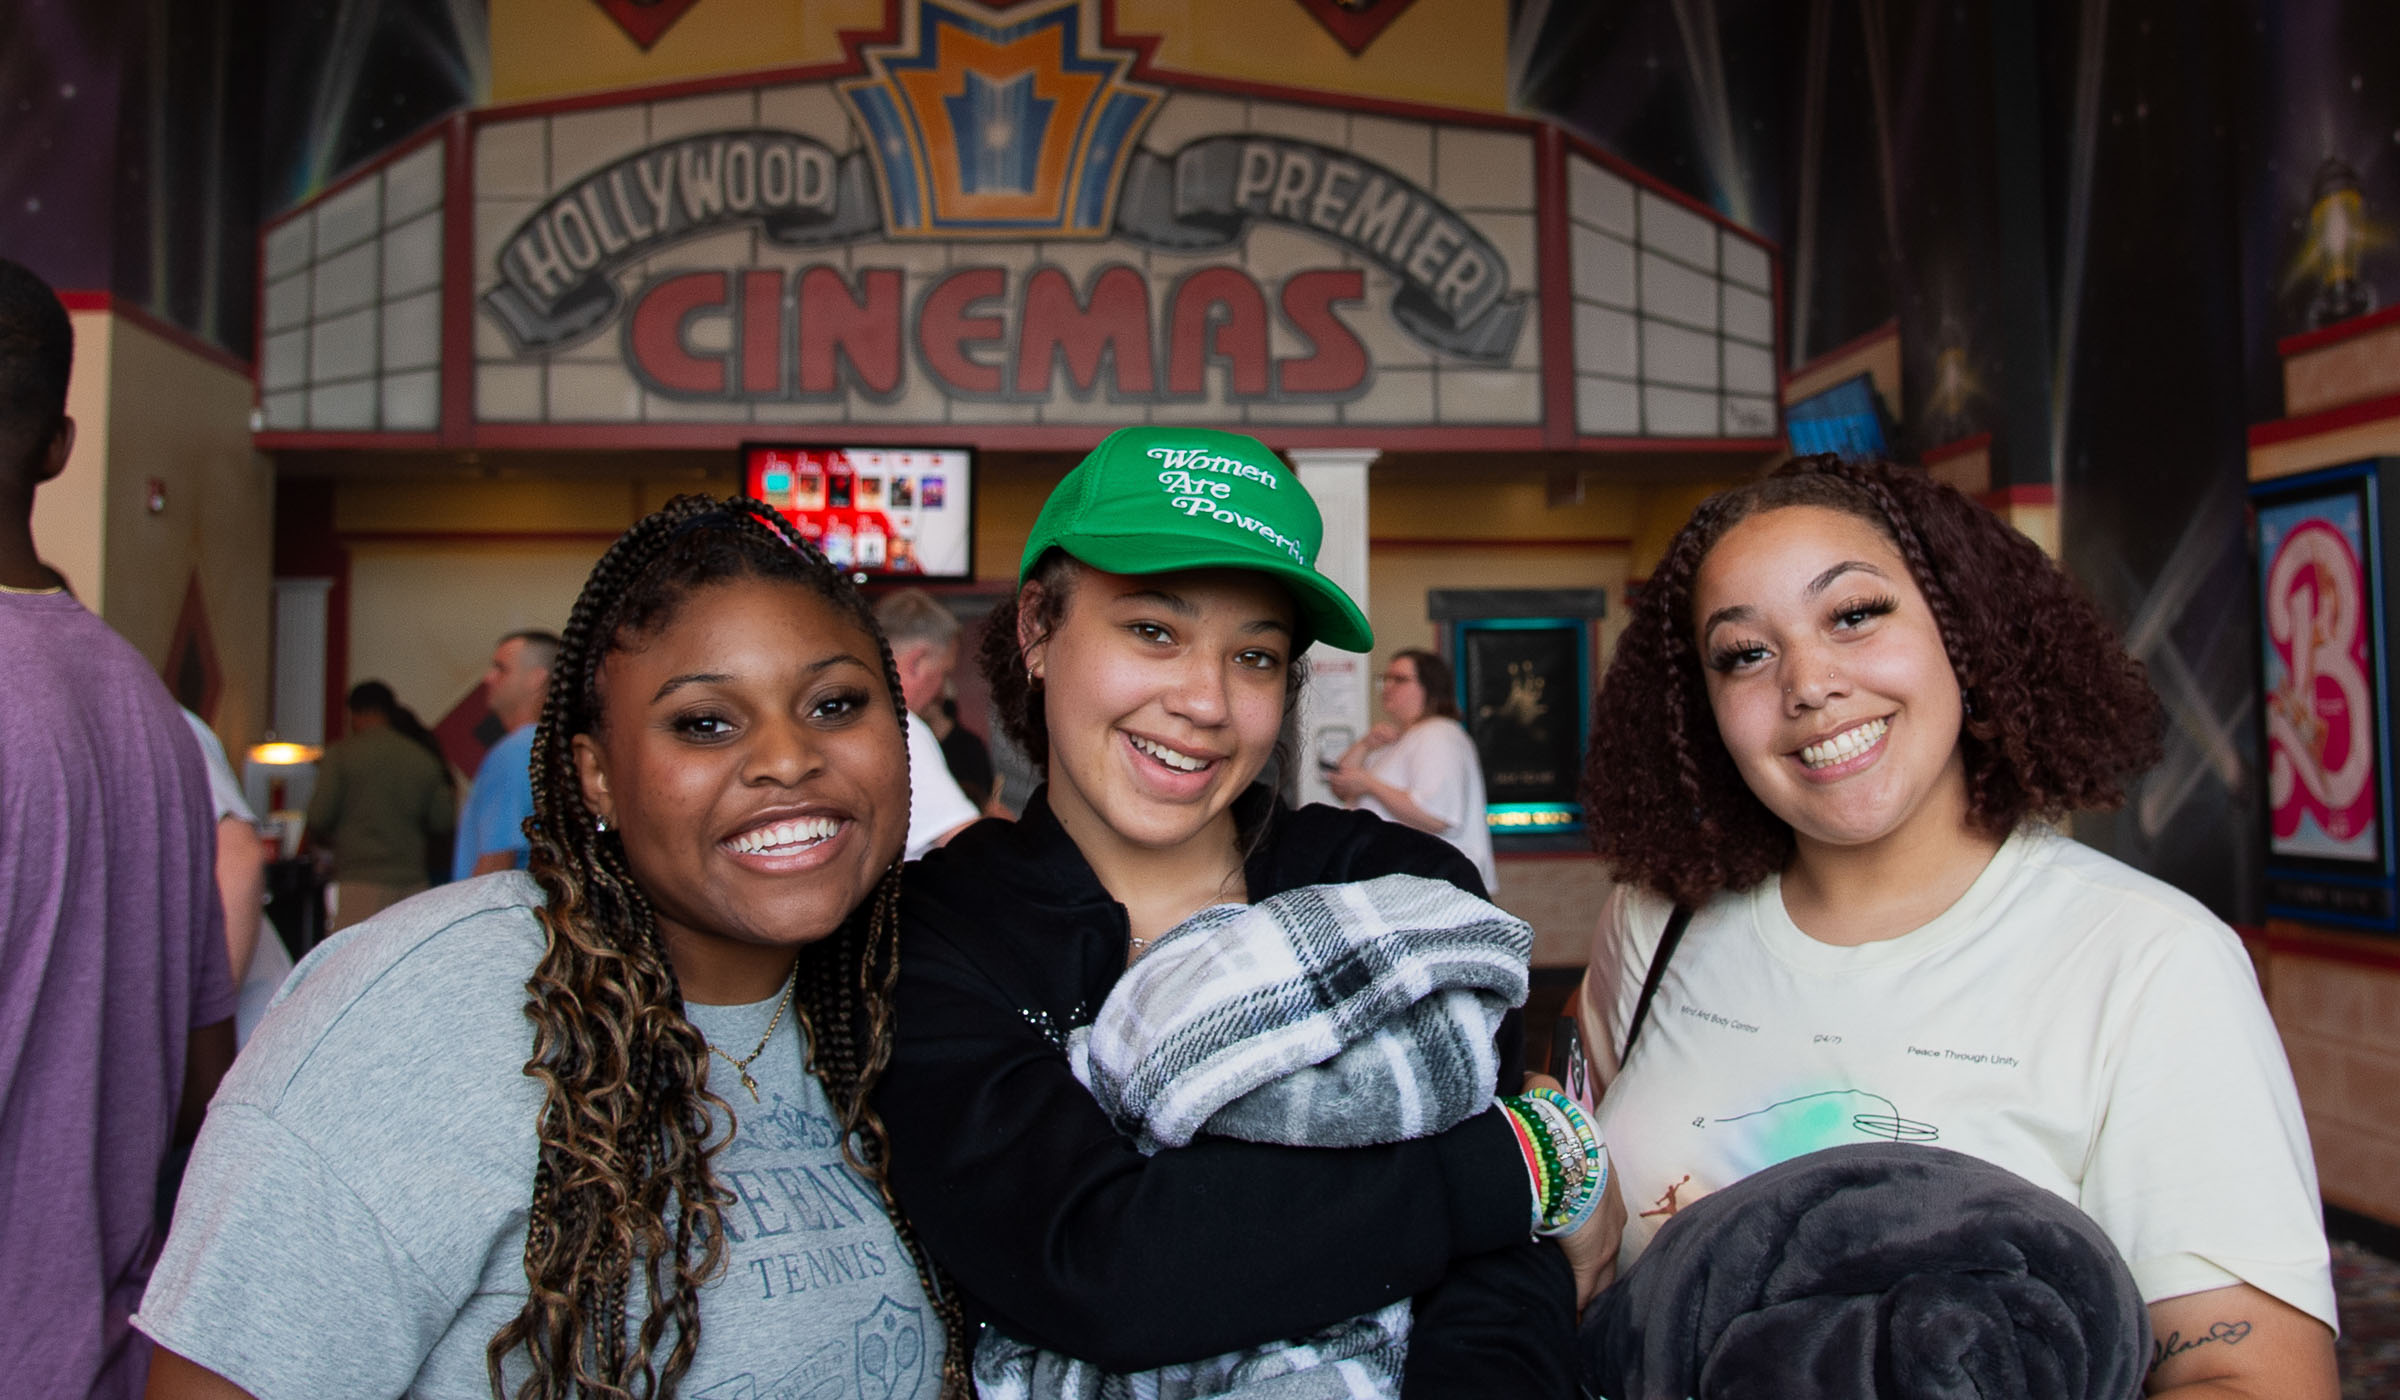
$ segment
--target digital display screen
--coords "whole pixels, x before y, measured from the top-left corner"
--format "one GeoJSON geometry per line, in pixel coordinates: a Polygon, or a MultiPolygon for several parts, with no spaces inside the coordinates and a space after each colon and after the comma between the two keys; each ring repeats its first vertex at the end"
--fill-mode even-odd
{"type": "Polygon", "coordinates": [[[752,444],[745,447],[744,490],[778,510],[837,567],[879,579],[965,580],[972,578],[973,456],[969,450],[953,448],[838,447],[752,444]]]}
{"type": "Polygon", "coordinates": [[[1887,455],[1889,446],[1882,406],[1868,375],[1862,374],[1786,407],[1785,422],[1794,455],[1833,453],[1845,458],[1869,458],[1887,455]]]}

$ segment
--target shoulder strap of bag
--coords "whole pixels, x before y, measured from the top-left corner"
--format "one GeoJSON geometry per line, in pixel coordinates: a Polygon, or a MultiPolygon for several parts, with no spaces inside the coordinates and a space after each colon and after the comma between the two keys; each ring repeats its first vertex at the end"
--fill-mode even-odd
{"type": "Polygon", "coordinates": [[[1628,1030],[1618,1065],[1620,1073],[1629,1062],[1631,1052],[1641,1030],[1670,958],[1681,939],[1693,913],[1690,907],[1678,905],[1671,912],[1649,966],[1628,1030]]]}

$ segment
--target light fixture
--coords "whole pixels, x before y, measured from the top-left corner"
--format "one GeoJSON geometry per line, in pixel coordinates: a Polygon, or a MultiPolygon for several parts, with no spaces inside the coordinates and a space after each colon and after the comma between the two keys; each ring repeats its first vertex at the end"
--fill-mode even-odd
{"type": "Polygon", "coordinates": [[[2327,158],[2318,168],[2312,186],[2305,262],[2315,273],[2319,284],[2307,311],[2308,324],[2314,329],[2349,319],[2375,309],[2374,292],[2358,276],[2361,258],[2375,235],[2366,218],[2363,196],[2355,170],[2338,158],[2327,158]]]}
{"type": "Polygon", "coordinates": [[[263,765],[280,767],[314,763],[323,756],[322,746],[270,740],[253,746],[247,751],[250,761],[263,765]]]}

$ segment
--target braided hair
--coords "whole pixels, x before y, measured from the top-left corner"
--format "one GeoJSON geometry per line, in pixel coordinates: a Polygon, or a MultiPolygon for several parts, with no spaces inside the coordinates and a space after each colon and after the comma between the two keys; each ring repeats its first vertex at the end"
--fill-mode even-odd
{"type": "Polygon", "coordinates": [[[1916,471],[1826,455],[1792,460],[1767,477],[1707,499],[1678,534],[1636,603],[1597,697],[1582,786],[1594,846],[1620,877],[1694,906],[1721,890],[1749,888],[1787,865],[1795,850],[1794,832],[1751,792],[1722,741],[1710,707],[1692,618],[1694,580],[1711,549],[1742,520],[1786,507],[1811,506],[1850,515],[1873,527],[1899,554],[1928,605],[1964,701],[1966,719],[1959,739],[1968,787],[1968,821],[1981,833],[2002,838],[2029,814],[2054,819],[2071,810],[2117,806],[2129,781],[2158,758],[2161,714],[2141,663],[2127,654],[2087,594],[2027,537],[1957,490],[1916,471]]]}
{"type": "MultiPolygon", "coordinates": [[[[699,1288],[723,1267],[727,1192],[714,1175],[710,1109],[727,1105],[707,1088],[707,1041],[685,1016],[677,977],[616,833],[598,831],[578,777],[571,741],[601,722],[600,672],[606,656],[666,626],[696,589],[742,577],[784,581],[813,591],[876,640],[896,713],[901,694],[889,647],[861,598],[842,575],[760,501],[686,494],[633,526],[599,560],[576,602],[561,643],[532,750],[531,874],[544,892],[545,950],[526,987],[535,1048],[525,1071],[545,1089],[524,1258],[528,1301],[486,1348],[495,1400],[506,1400],[503,1362],[522,1347],[533,1363],[518,1400],[566,1400],[570,1396],[673,1396],[699,1345],[699,1288]],[[628,1340],[629,1297],[638,1271],[643,1289],[638,1330],[628,1340]]],[[[799,949],[792,996],[812,1073],[822,1082],[841,1129],[843,1157],[877,1192],[947,1333],[942,1396],[968,1396],[966,1329],[953,1290],[917,1244],[886,1179],[887,1135],[868,1098],[892,1051],[899,881],[896,859],[869,901],[832,934],[799,949]]]]}

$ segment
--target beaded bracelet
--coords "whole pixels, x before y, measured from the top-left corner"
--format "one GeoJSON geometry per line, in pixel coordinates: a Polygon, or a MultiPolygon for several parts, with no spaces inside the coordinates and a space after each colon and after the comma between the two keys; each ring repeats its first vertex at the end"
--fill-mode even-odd
{"type": "Polygon", "coordinates": [[[1546,1136],[1544,1129],[1533,1119],[1531,1110],[1508,1098],[1498,1098],[1495,1102],[1515,1136],[1527,1171],[1531,1190],[1531,1217],[1528,1230],[1537,1232],[1548,1218],[1553,1196],[1554,1181],[1545,1171],[1540,1146],[1546,1136]]]}
{"type": "Polygon", "coordinates": [[[1499,1099],[1497,1103],[1516,1138],[1528,1172],[1531,1189],[1531,1213],[1530,1230],[1538,1230],[1545,1220],[1551,1201],[1553,1182],[1546,1175],[1540,1150],[1536,1144],[1542,1136],[1541,1130],[1529,1123],[1529,1114],[1507,1099],[1499,1099]]]}
{"type": "Polygon", "coordinates": [[[1557,1091],[1543,1088],[1498,1101],[1517,1136],[1533,1187],[1532,1231],[1539,1236],[1555,1236],[1571,1233],[1592,1217],[1608,1181],[1608,1163],[1597,1136],[1582,1109],[1557,1091]]]}
{"type": "Polygon", "coordinates": [[[1568,1198],[1555,1222],[1538,1234],[1569,1235],[1593,1217],[1605,1192],[1610,1172],[1607,1155],[1587,1114],[1571,1099],[1554,1089],[1543,1087],[1528,1091],[1523,1097],[1548,1109],[1572,1136],[1559,1144],[1561,1158],[1573,1158],[1565,1185],[1568,1198]]]}

